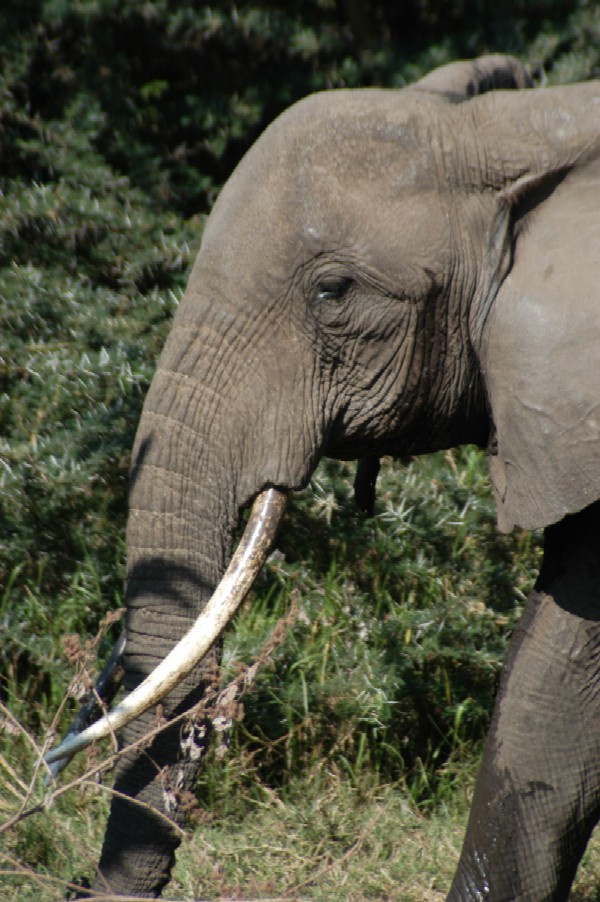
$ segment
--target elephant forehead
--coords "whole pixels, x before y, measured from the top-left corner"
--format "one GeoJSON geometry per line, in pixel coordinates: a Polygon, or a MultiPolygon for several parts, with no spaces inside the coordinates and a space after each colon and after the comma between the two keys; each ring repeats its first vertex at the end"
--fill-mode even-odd
{"type": "Polygon", "coordinates": [[[354,148],[345,145],[340,149],[328,142],[314,149],[313,153],[298,160],[292,178],[291,192],[295,199],[293,218],[297,230],[325,239],[331,229],[346,231],[355,222],[379,220],[400,215],[417,224],[419,219],[430,219],[433,213],[444,208],[444,195],[423,174],[420,147],[410,154],[391,140],[372,138],[369,144],[357,141],[354,148]]]}
{"type": "Polygon", "coordinates": [[[274,265],[278,259],[282,267],[290,264],[290,252],[297,257],[323,252],[324,247],[354,249],[359,255],[377,246],[386,257],[386,247],[401,234],[407,257],[418,267],[420,257],[432,259],[426,251],[433,241],[441,248],[448,233],[447,201],[436,182],[435,138],[424,125],[423,107],[432,103],[441,112],[439,101],[404,91],[361,90],[328,92],[305,99],[276,120],[248,153],[223,190],[209,219],[203,240],[203,258],[224,270],[255,267],[258,260],[274,265]]]}
{"type": "Polygon", "coordinates": [[[271,124],[246,154],[222,192],[216,208],[260,198],[260,203],[287,202],[290,193],[296,193],[299,187],[311,193],[321,191],[327,184],[346,184],[358,179],[376,189],[376,185],[410,187],[420,183],[431,183],[431,158],[446,112],[439,100],[406,90],[365,89],[332,91],[309,96],[288,109],[271,124]]]}
{"type": "Polygon", "coordinates": [[[294,196],[301,200],[304,219],[318,211],[325,220],[354,201],[362,208],[372,206],[381,209],[394,200],[406,200],[443,186],[437,184],[440,135],[443,130],[444,112],[435,99],[436,116],[427,116],[430,97],[419,103],[410,91],[369,90],[329,92],[308,98],[288,111],[273,127],[273,137],[288,149],[281,176],[294,196]]]}

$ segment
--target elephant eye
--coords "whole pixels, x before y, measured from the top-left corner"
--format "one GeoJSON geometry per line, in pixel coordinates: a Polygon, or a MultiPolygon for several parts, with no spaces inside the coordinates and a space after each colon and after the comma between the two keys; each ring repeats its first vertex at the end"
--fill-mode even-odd
{"type": "Polygon", "coordinates": [[[338,302],[345,298],[353,284],[353,280],[349,277],[341,277],[324,280],[317,285],[315,294],[315,298],[319,303],[338,302]]]}

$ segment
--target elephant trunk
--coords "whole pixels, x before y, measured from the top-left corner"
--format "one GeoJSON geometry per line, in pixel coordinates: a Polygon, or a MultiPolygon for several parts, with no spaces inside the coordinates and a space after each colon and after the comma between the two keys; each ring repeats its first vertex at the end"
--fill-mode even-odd
{"type": "MultiPolygon", "coordinates": [[[[148,677],[188,630],[210,597],[225,560],[227,526],[217,527],[224,517],[220,502],[210,499],[210,487],[219,475],[206,473],[207,488],[199,487],[194,449],[188,444],[176,412],[165,413],[160,391],[151,389],[141,423],[134,454],[128,527],[127,634],[124,687],[130,694],[148,677]],[[185,511],[190,505],[198,506],[193,520],[196,537],[192,538],[185,511]]],[[[134,750],[121,758],[117,768],[110,814],[94,890],[156,898],[169,880],[175,849],[179,846],[184,794],[191,789],[205,745],[207,728],[205,724],[182,726],[177,724],[156,736],[147,747],[134,750]]],[[[204,661],[196,666],[162,702],[162,715],[169,720],[199,702],[217,662],[217,650],[204,661]]],[[[119,737],[121,747],[129,746],[158,725],[160,712],[153,706],[124,728],[119,737]]]]}
{"type": "MultiPolygon", "coordinates": [[[[231,415],[231,401],[207,351],[199,366],[197,335],[187,329],[187,344],[174,327],[147,397],[133,453],[127,534],[128,552],[125,690],[132,694],[188,632],[211,598],[226,568],[240,509],[269,482],[252,462],[242,469],[235,451],[244,440],[241,418],[231,415]],[[192,379],[186,371],[191,356],[195,367],[192,379]]],[[[94,890],[156,898],[168,882],[185,815],[186,794],[193,789],[207,740],[210,723],[184,719],[156,735],[150,742],[123,755],[117,767],[111,810],[94,890]]],[[[217,672],[219,650],[218,644],[161,700],[161,708],[151,707],[124,728],[118,737],[123,748],[152,731],[163,717],[170,721],[198,703],[217,672]]],[[[257,440],[255,449],[258,460],[263,456],[257,440]]]]}

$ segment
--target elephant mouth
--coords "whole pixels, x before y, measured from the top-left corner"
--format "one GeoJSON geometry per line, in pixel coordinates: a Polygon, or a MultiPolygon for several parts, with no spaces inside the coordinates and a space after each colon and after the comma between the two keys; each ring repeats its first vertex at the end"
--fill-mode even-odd
{"type": "Polygon", "coordinates": [[[76,753],[94,742],[114,734],[161,700],[187,676],[209,651],[229,623],[251,588],[269,553],[285,510],[288,492],[280,488],[270,487],[259,493],[255,500],[242,537],[226,571],[212,596],[189,631],[145,680],[110,712],[83,731],[67,737],[59,746],[47,753],[45,760],[54,774],[58,762],[68,760],[76,753]]]}

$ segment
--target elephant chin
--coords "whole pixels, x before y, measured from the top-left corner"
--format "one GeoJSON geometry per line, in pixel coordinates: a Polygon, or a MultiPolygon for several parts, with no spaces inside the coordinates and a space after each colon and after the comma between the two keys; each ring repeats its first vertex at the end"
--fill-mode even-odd
{"type": "Polygon", "coordinates": [[[211,598],[189,631],[145,680],[108,714],[80,733],[67,737],[58,747],[47,754],[45,763],[52,765],[66,758],[70,759],[75,753],[96,741],[114,734],[161,700],[186,677],[210,650],[232,618],[249,591],[264,563],[274,540],[285,510],[288,494],[280,488],[267,488],[257,496],[240,542],[224,575],[211,598]]]}

